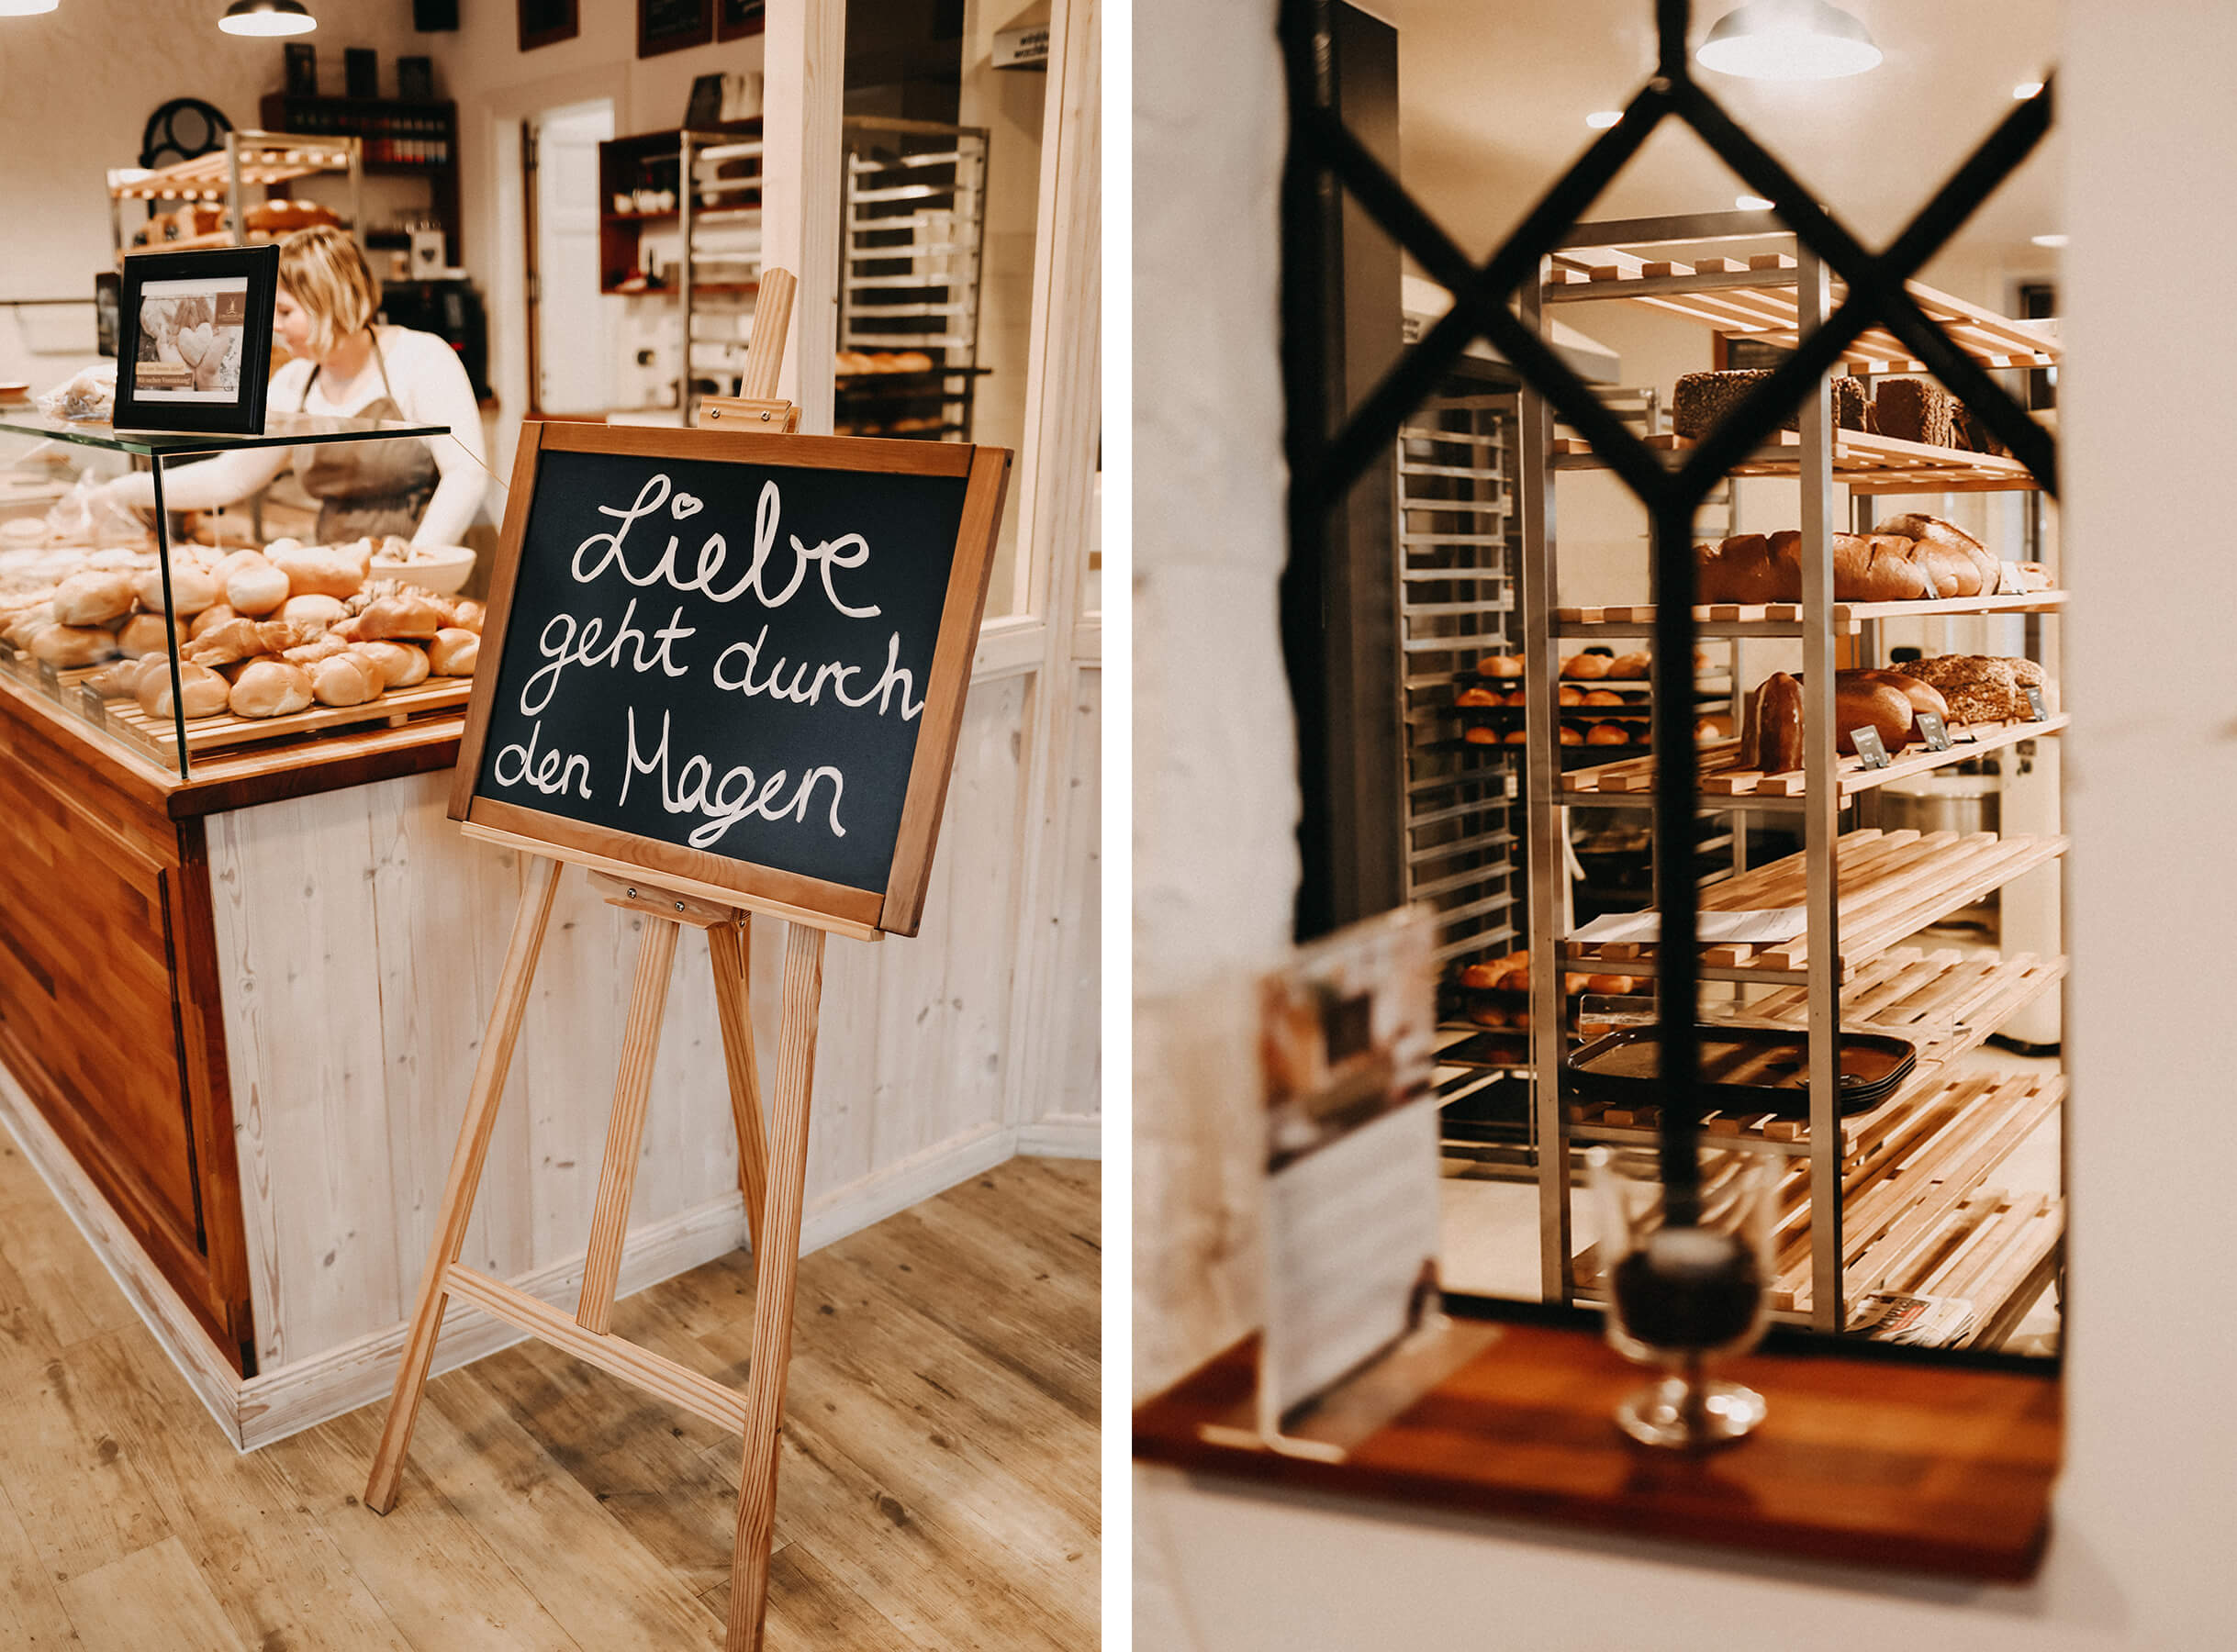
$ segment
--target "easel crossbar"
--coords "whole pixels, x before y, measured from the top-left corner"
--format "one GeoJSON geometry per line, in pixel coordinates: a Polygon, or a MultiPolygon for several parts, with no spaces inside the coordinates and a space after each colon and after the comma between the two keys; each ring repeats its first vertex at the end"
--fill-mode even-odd
{"type": "Polygon", "coordinates": [[[451,1294],[669,1402],[731,1431],[744,1434],[747,1412],[747,1396],[664,1356],[617,1337],[586,1331],[569,1314],[475,1269],[453,1263],[445,1271],[445,1287],[451,1294]]]}

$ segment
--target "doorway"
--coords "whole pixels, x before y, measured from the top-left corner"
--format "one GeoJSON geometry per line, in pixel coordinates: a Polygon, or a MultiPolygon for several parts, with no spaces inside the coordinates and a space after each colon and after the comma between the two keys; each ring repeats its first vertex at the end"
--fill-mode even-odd
{"type": "Polygon", "coordinates": [[[522,122],[523,200],[527,203],[529,410],[531,417],[602,413],[615,406],[617,302],[600,294],[598,145],[614,137],[614,107],[608,98],[550,108],[522,122]]]}

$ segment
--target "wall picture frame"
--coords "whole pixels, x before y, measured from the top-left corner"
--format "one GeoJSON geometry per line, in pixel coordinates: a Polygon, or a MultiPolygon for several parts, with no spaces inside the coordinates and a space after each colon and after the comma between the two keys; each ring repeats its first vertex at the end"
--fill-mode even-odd
{"type": "Polygon", "coordinates": [[[711,42],[714,37],[714,0],[637,0],[637,57],[642,59],[711,42]]]}
{"type": "Polygon", "coordinates": [[[120,276],[117,321],[117,374],[114,424],[118,430],[254,435],[264,430],[279,248],[267,246],[173,252],[153,251],[129,255],[120,276]]]}
{"type": "Polygon", "coordinates": [[[431,57],[406,55],[397,58],[397,100],[408,102],[435,102],[435,87],[431,57]]]}
{"type": "Polygon", "coordinates": [[[766,27],[766,0],[716,0],[716,37],[718,40],[726,41],[765,33],[766,27]]]}
{"type": "Polygon", "coordinates": [[[577,38],[580,31],[579,0],[516,0],[518,49],[523,52],[577,38]]]}
{"type": "Polygon", "coordinates": [[[284,52],[286,93],[291,96],[316,97],[319,94],[316,45],[308,42],[292,41],[285,44],[284,52]]]}

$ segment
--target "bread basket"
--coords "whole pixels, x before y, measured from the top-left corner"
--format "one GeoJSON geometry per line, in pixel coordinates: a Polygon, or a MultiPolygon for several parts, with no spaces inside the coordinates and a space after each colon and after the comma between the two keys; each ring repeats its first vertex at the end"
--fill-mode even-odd
{"type": "Polygon", "coordinates": [[[475,567],[476,553],[472,548],[454,546],[413,546],[408,559],[375,553],[371,560],[371,576],[376,579],[392,578],[436,594],[454,594],[464,586],[475,567]]]}

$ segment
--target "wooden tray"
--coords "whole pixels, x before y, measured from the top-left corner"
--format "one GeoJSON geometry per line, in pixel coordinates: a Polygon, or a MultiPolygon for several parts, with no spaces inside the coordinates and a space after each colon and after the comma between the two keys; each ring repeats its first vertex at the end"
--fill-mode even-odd
{"type": "MultiPolygon", "coordinates": [[[[431,677],[412,687],[390,690],[363,705],[342,708],[318,707],[282,718],[249,719],[227,713],[186,721],[186,737],[189,754],[359,723],[400,724],[418,715],[463,707],[471,695],[472,678],[431,677]]],[[[132,700],[101,701],[100,725],[168,765],[176,764],[174,724],[171,719],[150,717],[132,700]]]]}
{"type": "MultiPolygon", "coordinates": [[[[2052,611],[2064,608],[2069,594],[2061,589],[2012,595],[1865,603],[1834,603],[1828,621],[1834,631],[1856,632],[1865,621],[1914,617],[2052,611]]],[[[1783,634],[1801,625],[1804,610],[1800,603],[1697,605],[1693,611],[1697,624],[1776,628],[1783,634]]],[[[1553,616],[1558,628],[1621,627],[1628,634],[1649,634],[1656,620],[1654,604],[1560,608],[1553,616]]],[[[1574,634],[1565,628],[1560,635],[1574,634]]]]}
{"type": "MultiPolygon", "coordinates": [[[[2063,731],[2071,720],[2057,712],[2042,720],[1950,725],[1954,743],[1949,751],[1937,753],[1915,746],[1895,755],[1885,768],[1865,769],[1860,757],[1839,757],[1836,761],[1839,793],[1844,798],[1872,787],[1980,756],[2026,740],[2063,731]]],[[[1706,798],[1806,796],[1807,777],[1803,770],[1769,773],[1739,765],[1738,741],[1701,746],[1699,790],[1706,798]]],[[[1655,768],[1650,756],[1578,772],[1566,776],[1564,791],[1601,795],[1652,792],[1655,768]]],[[[1614,708],[1562,708],[1566,710],[1606,710],[1614,708]]]]}

